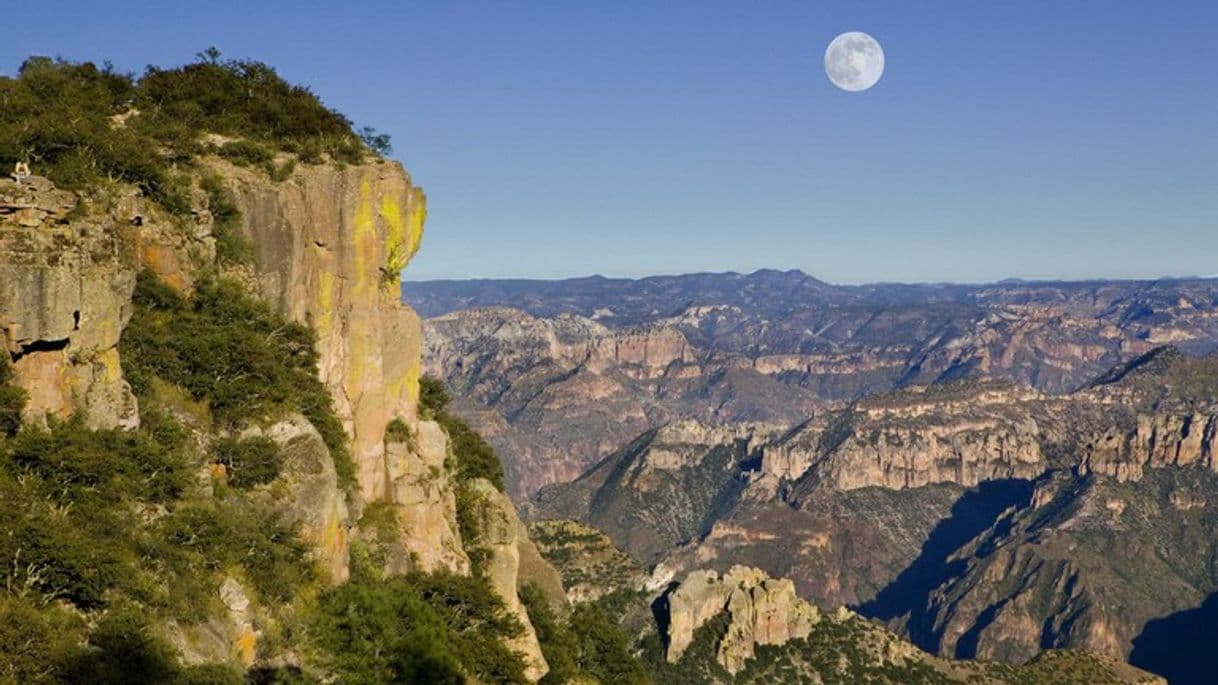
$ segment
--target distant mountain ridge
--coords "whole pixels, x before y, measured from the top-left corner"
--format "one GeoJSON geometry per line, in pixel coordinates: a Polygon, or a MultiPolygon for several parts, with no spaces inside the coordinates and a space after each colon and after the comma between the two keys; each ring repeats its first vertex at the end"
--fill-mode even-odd
{"type": "Polygon", "coordinates": [[[628,278],[608,277],[597,275],[559,279],[448,279],[402,282],[403,297],[426,318],[470,308],[505,306],[520,309],[533,315],[546,317],[568,312],[591,317],[612,302],[614,314],[597,317],[609,324],[629,325],[637,319],[669,315],[694,304],[743,304],[751,299],[740,291],[754,290],[758,295],[819,296],[827,304],[868,304],[886,306],[915,303],[981,303],[1000,292],[1015,290],[1070,293],[1114,287],[1129,293],[1194,288],[1218,291],[1218,276],[1147,279],[1028,280],[1011,277],[990,283],[912,283],[880,282],[857,285],[835,285],[798,270],[761,269],[750,273],[708,272],[628,278]]]}
{"type": "Polygon", "coordinates": [[[797,271],[761,271],[750,274],[696,274],[629,280],[596,277],[563,281],[491,281],[407,283],[403,290],[425,316],[425,371],[446,379],[473,420],[505,457],[511,489],[520,496],[550,483],[573,479],[597,460],[628,443],[642,432],[676,419],[691,418],[717,425],[744,421],[794,424],[820,405],[851,401],[871,393],[959,378],[991,376],[1054,394],[1078,389],[1114,367],[1168,343],[1188,354],[1203,354],[1218,347],[1218,280],[1047,282],[1032,284],[834,286],[797,271]]]}

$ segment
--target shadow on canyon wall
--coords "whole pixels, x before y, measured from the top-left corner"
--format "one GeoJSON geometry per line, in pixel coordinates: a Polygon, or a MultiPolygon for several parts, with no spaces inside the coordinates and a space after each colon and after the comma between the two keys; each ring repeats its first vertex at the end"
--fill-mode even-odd
{"type": "Polygon", "coordinates": [[[934,528],[917,557],[898,577],[878,593],[875,598],[857,607],[857,611],[866,616],[885,621],[907,617],[907,632],[910,640],[919,647],[932,653],[938,653],[941,636],[933,627],[933,618],[927,611],[929,595],[934,589],[963,570],[966,562],[961,560],[948,561],[953,552],[995,524],[1002,512],[1012,506],[1023,507],[1029,504],[1033,489],[1031,480],[1005,479],[986,482],[964,493],[952,507],[950,514],[934,528]]]}
{"type": "Polygon", "coordinates": [[[1218,592],[1209,596],[1200,606],[1148,622],[1133,644],[1129,660],[1133,665],[1165,677],[1173,685],[1211,685],[1218,681],[1218,667],[1213,650],[1218,649],[1218,592]]]}

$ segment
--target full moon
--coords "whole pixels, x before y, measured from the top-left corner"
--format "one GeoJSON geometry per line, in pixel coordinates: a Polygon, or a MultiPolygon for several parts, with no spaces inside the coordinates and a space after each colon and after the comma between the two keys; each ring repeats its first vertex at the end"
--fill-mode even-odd
{"type": "Polygon", "coordinates": [[[867,90],[876,84],[882,76],[885,62],[883,50],[877,41],[868,34],[861,32],[847,32],[839,35],[831,42],[826,50],[824,61],[827,76],[836,86],[846,91],[855,92],[867,90]]]}

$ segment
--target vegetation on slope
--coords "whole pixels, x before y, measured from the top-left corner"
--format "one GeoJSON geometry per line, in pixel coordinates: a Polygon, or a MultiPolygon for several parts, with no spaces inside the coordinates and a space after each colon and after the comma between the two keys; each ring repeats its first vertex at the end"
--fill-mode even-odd
{"type": "MultiPolygon", "coordinates": [[[[282,459],[273,441],[223,436],[242,423],[263,421],[284,410],[325,409],[318,423],[333,419],[328,396],[316,378],[312,338],[307,329],[285,322],[229,282],[204,282],[191,298],[182,298],[145,273],[137,285],[136,310],[121,343],[123,363],[141,396],[142,426],[136,431],[90,429],[81,419],[52,423],[47,430],[28,426],[0,440],[0,499],[15,515],[0,522],[0,683],[205,683],[290,682],[407,683],[524,682],[524,661],[504,644],[522,629],[483,577],[416,573],[388,578],[354,558],[352,581],[327,590],[296,531],[283,525],[272,501],[245,493],[277,479],[282,459]],[[273,621],[272,635],[258,648],[266,660],[290,644],[301,665],[286,668],[260,667],[245,675],[228,664],[185,667],[163,635],[167,620],[190,627],[226,614],[217,591],[224,577],[238,577],[257,606],[273,621]],[[209,447],[202,450],[164,404],[166,384],[208,408],[209,447]],[[208,460],[228,466],[227,487],[207,487],[198,474],[208,460]]],[[[466,478],[494,473],[493,453],[470,431],[456,445],[474,445],[466,478]]],[[[14,412],[24,402],[5,372],[0,383],[0,397],[15,397],[14,412]]]]}
{"type": "Polygon", "coordinates": [[[200,55],[198,61],[176,68],[149,67],[140,78],[103,66],[33,56],[23,64],[17,77],[0,77],[0,167],[11,168],[16,161],[30,161],[36,174],[45,175],[61,187],[78,190],[116,182],[135,184],[173,213],[184,214],[190,210],[184,173],[192,167],[194,158],[210,150],[201,134],[214,133],[241,139],[213,150],[235,162],[263,165],[273,175],[284,171],[272,163],[275,153],[284,152],[305,163],[319,163],[326,158],[355,164],[369,151],[380,154],[389,152],[389,138],[368,128],[357,134],[346,116],[328,108],[307,88],[288,83],[266,64],[247,60],[222,60],[214,48],[200,55]]]}
{"type": "Polygon", "coordinates": [[[505,646],[504,641],[519,634],[522,629],[483,579],[444,573],[384,577],[370,572],[360,572],[347,583],[324,594],[312,614],[305,633],[309,647],[317,651],[328,672],[337,677],[339,682],[356,684],[401,683],[458,684],[473,676],[478,682],[525,683],[523,660],[505,646]]]}
{"type": "Polygon", "coordinates": [[[529,584],[520,593],[551,671],[540,681],[544,685],[558,685],[575,682],[595,682],[618,685],[640,685],[652,682],[642,662],[635,656],[630,637],[622,626],[622,597],[605,598],[601,601],[577,603],[565,618],[557,616],[550,609],[541,590],[529,584]]]}
{"type": "MultiPolygon", "coordinates": [[[[331,397],[317,376],[317,355],[312,331],[305,326],[288,321],[245,292],[241,286],[228,281],[204,281],[190,298],[183,298],[146,270],[139,275],[134,296],[135,312],[119,343],[126,377],[138,395],[147,396],[156,378],[182,388],[195,400],[206,404],[220,429],[227,429],[283,411],[296,410],[305,415],[321,434],[334,459],[340,481],[347,485],[354,481],[354,469],[342,425],[333,410],[331,397]]],[[[264,469],[273,459],[266,454],[258,458],[264,469]]]]}
{"type": "Polygon", "coordinates": [[[7,351],[3,351],[0,355],[0,437],[14,435],[20,427],[22,413],[28,398],[24,390],[12,383],[13,374],[7,351]]]}
{"type": "Polygon", "coordinates": [[[79,419],[52,423],[49,429],[27,428],[0,443],[0,498],[9,514],[0,523],[0,665],[0,682],[180,683],[198,675],[197,669],[184,669],[151,626],[152,621],[172,619],[190,624],[220,613],[217,589],[224,574],[242,577],[256,596],[272,603],[308,589],[316,575],[298,538],[269,509],[239,497],[212,496],[200,491],[192,475],[201,462],[179,425],[149,409],[139,431],[92,430],[79,419]]]}

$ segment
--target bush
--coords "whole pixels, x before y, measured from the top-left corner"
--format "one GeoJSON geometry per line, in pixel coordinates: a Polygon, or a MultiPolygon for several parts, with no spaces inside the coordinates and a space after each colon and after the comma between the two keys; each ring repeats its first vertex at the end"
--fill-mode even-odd
{"type": "Polygon", "coordinates": [[[629,685],[649,683],[650,679],[642,664],[632,653],[629,636],[624,632],[615,618],[607,609],[597,602],[585,602],[575,606],[569,620],[569,629],[578,647],[576,664],[579,669],[599,682],[629,685]]]}
{"type": "Polygon", "coordinates": [[[80,419],[64,423],[53,423],[50,430],[32,429],[23,432],[6,444],[0,464],[0,499],[11,513],[0,528],[0,582],[6,586],[65,600],[85,609],[103,606],[107,592],[113,587],[130,587],[135,580],[129,568],[136,563],[137,535],[130,522],[132,503],[163,505],[178,497],[189,482],[189,471],[177,445],[161,443],[146,431],[89,430],[80,419]]]}
{"type": "Polygon", "coordinates": [[[16,161],[31,160],[35,171],[65,188],[79,189],[108,178],[138,185],[155,199],[165,200],[172,196],[167,173],[168,164],[158,154],[159,145],[153,144],[127,127],[111,126],[111,118],[129,109],[136,96],[136,87],[130,75],[116,73],[108,66],[100,69],[91,63],[76,64],[44,57],[32,57],[22,65],[17,78],[0,78],[0,158],[0,166],[11,168],[16,161]]]}
{"type": "Polygon", "coordinates": [[[246,438],[224,438],[217,441],[213,446],[215,461],[226,466],[227,482],[235,488],[246,489],[273,481],[279,476],[282,468],[283,460],[279,446],[271,439],[261,436],[246,438]]]}
{"type": "MultiPolygon", "coordinates": [[[[245,60],[220,60],[217,52],[201,54],[199,61],[169,70],[150,66],[139,79],[88,62],[78,63],[33,56],[23,64],[16,78],[0,77],[0,167],[9,168],[17,161],[32,161],[34,172],[46,176],[63,188],[82,189],[112,180],[136,185],[170,212],[182,216],[189,215],[188,185],[170,171],[176,167],[189,168],[201,150],[200,134],[208,131],[242,139],[222,146],[220,153],[237,163],[259,166],[268,165],[275,151],[299,150],[303,162],[319,163],[324,152],[339,162],[360,163],[367,149],[347,118],[328,108],[306,88],[287,83],[267,64],[245,60]]],[[[372,133],[368,140],[378,151],[388,149],[388,136],[372,133]]],[[[267,166],[267,172],[280,179],[290,175],[290,168],[267,166]]]]}
{"type": "Polygon", "coordinates": [[[296,166],[296,161],[292,159],[288,159],[281,164],[268,163],[267,168],[268,173],[272,181],[279,183],[287,180],[294,173],[296,166]]]}
{"type": "Polygon", "coordinates": [[[425,376],[420,379],[420,394],[419,405],[423,415],[434,419],[444,428],[449,437],[451,449],[454,457],[453,473],[460,482],[484,477],[500,491],[504,491],[504,474],[502,465],[491,446],[464,421],[446,410],[451,398],[442,382],[434,377],[425,376]]]}
{"type": "Polygon", "coordinates": [[[317,97],[305,87],[291,85],[281,78],[272,67],[260,62],[245,60],[220,60],[217,52],[194,63],[171,69],[149,67],[139,82],[135,103],[156,131],[160,131],[169,122],[181,122],[195,130],[202,130],[279,144],[319,139],[350,140],[358,141],[347,118],[323,105],[317,97]]]}
{"type": "Polygon", "coordinates": [[[343,428],[334,412],[330,395],[317,376],[317,357],[312,330],[284,319],[259,300],[252,299],[240,285],[225,281],[202,282],[191,299],[183,299],[145,270],[139,275],[133,300],[137,308],[119,343],[127,378],[138,394],[146,394],[156,376],[182,388],[197,401],[207,402],[217,422],[231,429],[243,422],[263,418],[277,411],[294,410],[303,413],[318,430],[332,455],[341,482],[347,486],[354,481],[354,471],[343,428]]]}
{"type": "Polygon", "coordinates": [[[414,444],[416,438],[408,425],[400,418],[395,417],[386,425],[385,438],[385,442],[396,442],[401,443],[414,444]]]}
{"type": "Polygon", "coordinates": [[[577,666],[578,646],[576,639],[554,614],[551,610],[544,594],[537,585],[530,583],[521,588],[519,596],[525,607],[535,631],[549,670],[541,682],[546,685],[560,685],[578,680],[582,674],[577,666]]]}
{"type": "Polygon", "coordinates": [[[199,570],[220,571],[232,567],[240,567],[260,597],[268,601],[289,601],[297,590],[316,579],[316,571],[308,561],[308,549],[292,529],[282,525],[275,511],[239,500],[185,502],[157,523],[144,554],[159,561],[172,577],[174,613],[186,617],[205,618],[207,605],[216,592],[215,575],[199,574],[199,570]]]}
{"type": "Polygon", "coordinates": [[[71,683],[94,683],[98,685],[161,685],[174,682],[179,675],[179,668],[173,648],[154,634],[146,620],[136,608],[125,607],[106,613],[96,627],[90,632],[87,646],[71,659],[64,669],[64,681],[71,683]]]}
{"type": "Polygon", "coordinates": [[[217,150],[220,156],[240,166],[259,166],[271,162],[273,154],[268,148],[256,142],[249,140],[238,140],[225,143],[217,150]]]}
{"type": "Polygon", "coordinates": [[[213,218],[213,234],[216,244],[216,258],[222,264],[250,264],[253,260],[253,248],[240,233],[240,211],[217,175],[210,174],[202,177],[200,184],[208,199],[208,208],[213,218]]]}
{"type": "Polygon", "coordinates": [[[75,651],[77,642],[83,634],[84,622],[59,609],[40,610],[28,601],[0,593],[0,683],[39,685],[56,681],[63,663],[75,651]]]}
{"type": "Polygon", "coordinates": [[[0,436],[11,436],[16,434],[21,425],[21,419],[28,397],[25,391],[13,383],[13,372],[9,363],[7,351],[0,351],[0,436]]]}
{"type": "Polygon", "coordinates": [[[519,634],[521,628],[484,580],[443,573],[431,575],[417,574],[380,579],[356,578],[322,596],[310,622],[308,634],[313,647],[321,651],[340,682],[349,683],[465,683],[465,673],[482,682],[525,683],[521,658],[504,645],[504,641],[519,634]]]}
{"type": "Polygon", "coordinates": [[[419,383],[420,387],[419,403],[420,409],[425,416],[432,417],[439,413],[444,412],[451,401],[451,397],[442,381],[432,376],[422,376],[419,383]]]}

